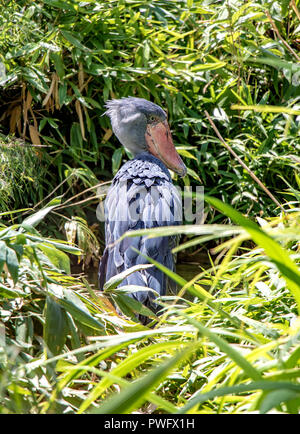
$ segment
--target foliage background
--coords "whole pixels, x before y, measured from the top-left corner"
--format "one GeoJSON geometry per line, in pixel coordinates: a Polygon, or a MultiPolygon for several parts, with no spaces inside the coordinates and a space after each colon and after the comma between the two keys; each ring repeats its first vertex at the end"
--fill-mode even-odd
{"type": "MultiPolygon", "coordinates": [[[[167,109],[175,141],[189,168],[189,179],[185,183],[203,184],[208,194],[215,195],[232,204],[242,211],[256,213],[274,209],[274,204],[253,182],[249,176],[220,144],[203,113],[205,109],[212,115],[225,138],[267,187],[282,201],[287,199],[288,182],[295,189],[299,164],[299,117],[281,113],[259,113],[248,110],[232,110],[232,105],[274,105],[299,110],[299,13],[295,2],[195,1],[115,1],[89,2],[48,0],[33,3],[25,1],[3,1],[1,20],[1,61],[6,67],[6,77],[1,83],[1,122],[4,133],[10,132],[36,145],[48,146],[37,150],[40,163],[47,171],[47,176],[37,196],[42,199],[71,173],[80,181],[80,187],[94,185],[95,177],[100,181],[111,179],[111,174],[116,172],[125,156],[116,139],[112,136],[108,119],[101,117],[105,101],[110,98],[134,95],[152,100],[167,109]],[[283,41],[277,36],[276,28],[283,41]]],[[[24,194],[22,202],[19,198],[16,207],[23,207],[30,198],[24,194]]],[[[65,184],[58,192],[64,192],[65,184]]]]}
{"type": "Polygon", "coordinates": [[[136,1],[132,0],[93,1],[61,0],[2,0],[0,22],[0,146],[1,275],[0,296],[0,406],[1,412],[129,412],[139,409],[143,412],[189,413],[299,412],[299,259],[300,68],[299,41],[300,22],[299,1],[237,0],[136,1]],[[206,201],[205,226],[182,227],[183,241],[192,241],[192,249],[214,248],[218,256],[205,271],[200,263],[197,275],[189,282],[178,275],[173,276],[181,289],[178,297],[163,299],[168,312],[153,331],[136,323],[132,314],[143,307],[130,304],[115,282],[108,282],[105,295],[96,293],[85,279],[70,276],[69,254],[75,254],[87,265],[99,256],[99,243],[103,245],[102,229],[95,218],[97,185],[110,180],[127,156],[112,134],[108,120],[102,116],[105,100],[130,95],[148,98],[167,110],[174,140],[188,167],[188,176],[174,182],[189,185],[203,185],[206,193],[223,201],[206,201]],[[286,209],[284,215],[219,141],[204,114],[204,109],[210,114],[226,141],[286,209]],[[120,318],[108,300],[107,294],[121,306],[130,319],[120,318]],[[225,204],[251,218],[246,221],[225,204]],[[80,247],[81,251],[60,239],[66,238],[80,247]],[[106,398],[121,390],[111,401],[106,398]],[[255,219],[263,229],[253,226],[255,219]],[[187,289],[191,297],[183,297],[187,289]]]}

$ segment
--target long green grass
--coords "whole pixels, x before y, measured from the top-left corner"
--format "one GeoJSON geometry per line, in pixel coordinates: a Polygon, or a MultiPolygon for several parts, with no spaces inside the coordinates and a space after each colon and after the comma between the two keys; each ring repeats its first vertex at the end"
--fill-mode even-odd
{"type": "MultiPolygon", "coordinates": [[[[149,262],[161,268],[179,284],[179,294],[159,298],[164,313],[155,319],[151,328],[143,326],[134,319],[134,314],[141,312],[142,307],[124,294],[120,284],[125,275],[118,276],[107,283],[105,293],[98,293],[78,278],[69,278],[68,258],[62,250],[80,254],[78,250],[61,242],[43,238],[34,227],[60,203],[56,200],[28,219],[20,227],[3,228],[0,233],[1,241],[7,252],[1,263],[5,266],[1,294],[3,302],[1,306],[1,412],[64,413],[128,413],[139,410],[146,413],[149,408],[158,413],[244,413],[259,412],[298,413],[300,404],[299,365],[299,260],[298,247],[300,213],[296,211],[264,223],[261,228],[218,200],[207,197],[208,201],[237,222],[236,234],[218,247],[227,251],[220,264],[203,271],[189,282],[149,258],[149,262]],[[125,305],[125,316],[119,316],[109,300],[112,296],[121,309],[125,305]],[[252,248],[243,248],[250,240],[258,244],[252,248]],[[188,290],[190,297],[183,295],[188,290]],[[16,283],[12,288],[11,279],[16,283]]],[[[194,225],[188,229],[197,233],[205,228],[194,225]]],[[[228,238],[228,227],[223,231],[228,238]]],[[[149,235],[155,235],[155,230],[150,231],[149,235]]]]}
{"type": "MultiPolygon", "coordinates": [[[[0,20],[0,60],[6,69],[6,74],[0,82],[0,120],[4,133],[10,132],[36,145],[42,144],[41,162],[47,170],[47,181],[40,184],[43,198],[63,182],[57,193],[69,197],[90,186],[110,179],[127,157],[110,130],[109,120],[102,116],[106,99],[133,95],[153,100],[167,110],[175,142],[189,170],[184,184],[203,185],[207,194],[234,205],[239,211],[253,215],[260,213],[276,215],[276,206],[219,142],[204,115],[204,109],[211,115],[225,139],[255,174],[281,202],[288,200],[289,185],[297,189],[296,174],[299,178],[299,54],[299,1],[276,3],[266,0],[255,3],[227,0],[223,2],[148,0],[143,2],[129,1],[88,1],[82,4],[76,0],[49,0],[40,2],[5,0],[0,20]],[[64,182],[74,168],[79,169],[71,184],[64,182]]],[[[218,223],[220,218],[207,207],[208,223],[218,223]]],[[[25,207],[21,194],[16,204],[17,209],[25,207]]],[[[76,212],[79,217],[86,218],[81,206],[76,212]]],[[[74,208],[70,206],[63,211],[72,216],[74,208]]],[[[91,197],[84,205],[94,204],[91,197]]],[[[32,196],[36,190],[32,184],[32,196]]]]}
{"type": "Polygon", "coordinates": [[[199,414],[300,413],[300,322],[299,222],[300,218],[299,135],[299,0],[281,3],[264,0],[255,3],[238,1],[215,2],[199,0],[106,1],[44,0],[37,2],[4,0],[0,20],[0,121],[2,149],[0,182],[7,187],[0,192],[0,413],[116,413],[199,414]],[[104,292],[97,291],[84,275],[71,275],[71,265],[77,261],[95,267],[103,242],[103,232],[93,216],[103,189],[127,157],[112,134],[108,120],[101,116],[106,99],[129,95],[150,99],[166,109],[176,146],[188,167],[188,176],[181,181],[174,176],[174,182],[180,185],[203,186],[205,194],[204,223],[145,231],[146,236],[181,234],[182,238],[174,253],[194,256],[201,249],[208,252],[209,265],[200,263],[192,278],[171,271],[149,258],[149,264],[160,268],[177,283],[178,292],[159,298],[162,314],[157,317],[125,294],[137,288],[121,287],[124,274],[107,281],[104,292]],[[280,208],[251,177],[249,171],[255,175],[280,203],[280,208]],[[146,328],[135,319],[137,314],[149,315],[152,322],[146,328]],[[227,144],[220,141],[205,114],[206,109],[227,144]],[[228,151],[229,147],[242,159],[248,170],[228,151]]]}

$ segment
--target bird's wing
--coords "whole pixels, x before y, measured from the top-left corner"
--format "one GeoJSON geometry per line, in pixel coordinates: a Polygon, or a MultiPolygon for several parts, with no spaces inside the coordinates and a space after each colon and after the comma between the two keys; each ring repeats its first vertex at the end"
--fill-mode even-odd
{"type": "MultiPolygon", "coordinates": [[[[163,236],[165,237],[150,238],[146,236],[127,237],[120,242],[116,242],[125,232],[137,229],[153,228],[157,227],[175,225],[181,223],[181,200],[177,191],[172,182],[167,179],[154,176],[153,170],[143,170],[143,176],[133,176],[137,172],[132,171],[132,177],[124,182],[120,180],[113,185],[109,192],[105,202],[106,218],[106,247],[100,267],[100,287],[102,282],[134,265],[148,263],[147,259],[143,255],[148,256],[163,264],[173,270],[174,264],[171,250],[175,245],[175,237],[163,236]],[[133,249],[137,249],[141,255],[133,249]]],[[[125,279],[122,284],[146,286],[155,290],[161,295],[166,294],[166,279],[164,274],[155,267],[133,273],[125,279]]],[[[135,298],[144,303],[153,294],[141,291],[134,294],[135,298]]]]}

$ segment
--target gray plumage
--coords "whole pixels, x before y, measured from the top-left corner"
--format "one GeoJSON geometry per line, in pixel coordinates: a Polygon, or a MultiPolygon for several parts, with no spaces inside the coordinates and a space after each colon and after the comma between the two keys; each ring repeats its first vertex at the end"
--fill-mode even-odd
{"type": "Polygon", "coordinates": [[[155,116],[162,120],[167,118],[166,113],[157,105],[144,99],[132,97],[125,98],[117,99],[107,101],[106,106],[107,110],[105,114],[110,117],[112,128],[116,136],[126,149],[128,150],[135,156],[140,153],[147,150],[147,146],[145,140],[145,132],[148,120],[151,116],[155,116]]]}
{"type": "MultiPolygon", "coordinates": [[[[181,200],[177,191],[173,184],[168,170],[164,163],[149,152],[145,138],[146,130],[152,116],[159,122],[166,121],[166,114],[159,106],[143,99],[130,97],[109,101],[106,105],[107,109],[106,114],[110,117],[113,130],[115,134],[126,148],[132,152],[135,158],[124,164],[114,178],[105,201],[105,236],[106,246],[99,267],[99,285],[101,290],[105,282],[114,276],[135,265],[149,263],[146,259],[131,248],[134,247],[143,254],[154,259],[168,268],[174,271],[174,261],[171,249],[176,246],[177,236],[158,237],[149,239],[145,236],[128,237],[120,242],[115,243],[126,231],[182,224],[181,200]]],[[[121,285],[135,285],[148,287],[154,290],[160,295],[165,295],[169,283],[164,273],[155,266],[144,270],[137,271],[128,276],[121,285]]],[[[154,293],[150,291],[139,291],[127,294],[139,301],[154,311],[158,311],[154,293]]],[[[145,318],[139,318],[142,322],[146,323],[145,318]]],[[[186,166],[182,163],[180,170],[186,166]]]]}

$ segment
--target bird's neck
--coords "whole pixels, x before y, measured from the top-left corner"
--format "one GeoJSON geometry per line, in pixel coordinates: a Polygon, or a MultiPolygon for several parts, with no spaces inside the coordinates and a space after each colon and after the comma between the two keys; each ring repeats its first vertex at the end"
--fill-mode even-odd
{"type": "Polygon", "coordinates": [[[169,170],[167,168],[163,162],[159,159],[147,151],[145,151],[138,154],[134,157],[134,160],[150,161],[151,162],[158,165],[169,178],[171,179],[169,170]]]}

